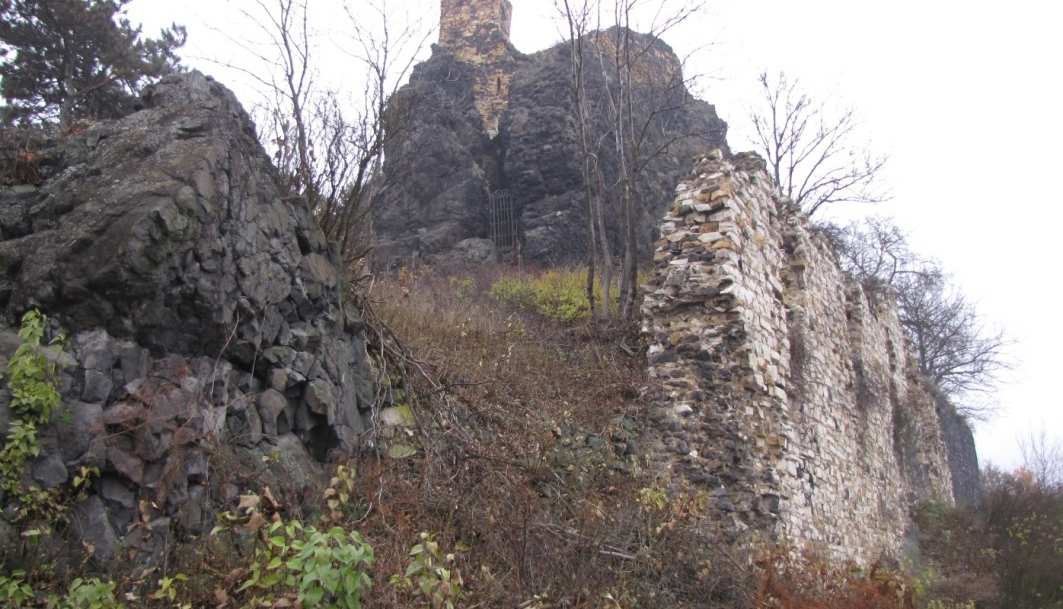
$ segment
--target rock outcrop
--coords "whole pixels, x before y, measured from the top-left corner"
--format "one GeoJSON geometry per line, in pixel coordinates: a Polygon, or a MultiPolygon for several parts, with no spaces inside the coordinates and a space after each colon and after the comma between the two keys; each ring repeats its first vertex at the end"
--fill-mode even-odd
{"type": "MultiPolygon", "coordinates": [[[[415,67],[409,84],[397,93],[395,120],[402,130],[386,147],[384,172],[387,185],[374,205],[374,226],[380,240],[379,261],[387,264],[415,258],[439,261],[462,261],[470,242],[492,238],[492,193],[507,192],[524,259],[542,264],[561,263],[582,259],[586,241],[586,220],[578,139],[571,109],[571,71],[567,44],[524,56],[509,44],[507,3],[499,0],[476,0],[485,7],[448,21],[445,2],[441,44],[433,46],[431,58],[415,67]]],[[[642,252],[648,254],[658,219],[670,202],[672,189],[698,151],[714,147],[726,148],[726,124],[718,118],[712,106],[693,97],[684,85],[680,61],[668,46],[653,37],[632,33],[633,45],[640,49],[634,99],[652,114],[643,148],[638,230],[642,252]]],[[[591,35],[586,52],[586,85],[595,135],[609,134],[607,82],[616,80],[615,70],[603,68],[595,50],[615,43],[617,29],[591,35]]],[[[598,147],[608,202],[616,200],[617,159],[608,137],[598,147]]],[[[615,232],[619,227],[618,214],[609,214],[607,230],[615,232]]]]}
{"type": "Polygon", "coordinates": [[[145,91],[142,110],[117,121],[98,122],[49,142],[40,151],[39,184],[13,186],[0,190],[0,309],[6,329],[0,327],[0,356],[10,356],[20,315],[32,308],[41,309],[68,338],[62,358],[62,404],[53,424],[42,432],[42,457],[30,465],[33,478],[43,487],[62,485],[81,465],[100,468],[90,494],[73,511],[74,530],[104,558],[115,557],[122,548],[148,547],[151,536],[208,531],[212,515],[209,499],[236,492],[211,480],[222,446],[251,455],[274,455],[295,483],[308,483],[297,473],[328,457],[330,451],[354,449],[366,431],[374,396],[362,325],[356,311],[344,302],[343,285],[327,243],[303,200],[287,192],[256,138],[252,122],[231,93],[209,78],[195,72],[168,78],[145,91]]]}
{"type": "Polygon", "coordinates": [[[970,429],[922,378],[899,322],[896,300],[888,292],[868,291],[841,270],[828,243],[796,208],[778,199],[762,160],[751,154],[738,154],[729,162],[719,150],[698,160],[693,173],[679,185],[674,205],[664,217],[655,254],[655,272],[642,307],[653,387],[652,425],[645,442],[662,469],[710,490],[713,517],[736,535],[744,532],[813,547],[856,560],[873,560],[884,554],[897,556],[910,525],[910,509],[925,500],[969,502],[978,492],[977,460],[970,429]]]}

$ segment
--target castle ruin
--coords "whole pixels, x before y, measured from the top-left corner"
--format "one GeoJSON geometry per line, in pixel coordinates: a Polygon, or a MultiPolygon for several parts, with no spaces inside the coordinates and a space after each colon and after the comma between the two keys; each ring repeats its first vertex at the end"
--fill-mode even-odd
{"type": "Polygon", "coordinates": [[[476,75],[473,91],[476,107],[482,117],[485,130],[492,138],[498,135],[500,118],[506,108],[510,84],[513,74],[513,56],[515,52],[509,43],[512,18],[512,6],[509,0],[441,0],[439,45],[450,51],[460,60],[476,67],[476,75]]]}
{"type": "Polygon", "coordinates": [[[711,518],[733,532],[754,532],[761,537],[811,547],[833,555],[863,561],[901,555],[914,506],[927,501],[968,504],[978,501],[978,465],[970,429],[922,376],[901,327],[895,297],[887,291],[866,289],[840,268],[829,243],[790,202],[779,199],[761,158],[745,152],[728,161],[717,151],[698,160],[693,173],[678,186],[676,202],[663,219],[654,258],[656,269],[643,303],[644,331],[649,341],[649,373],[658,391],[652,398],[653,428],[646,435],[650,453],[673,480],[687,480],[709,490],[712,499],[711,518]]]}

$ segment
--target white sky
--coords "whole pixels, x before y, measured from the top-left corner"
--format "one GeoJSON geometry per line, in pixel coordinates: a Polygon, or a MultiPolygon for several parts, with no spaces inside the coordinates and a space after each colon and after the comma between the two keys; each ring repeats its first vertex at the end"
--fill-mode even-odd
{"type": "MultiPolygon", "coordinates": [[[[916,251],[940,261],[979,308],[988,325],[1003,328],[1015,344],[1009,351],[1016,367],[998,393],[999,415],[975,428],[981,460],[1010,468],[1018,463],[1017,437],[1043,428],[1063,442],[1063,394],[1055,383],[1063,337],[1062,288],[1063,202],[1054,183],[1061,171],[1063,76],[1063,3],[1052,0],[891,0],[711,0],[705,16],[664,38],[682,55],[701,47],[690,68],[708,76],[699,91],[731,126],[729,140],[734,150],[752,149],[747,115],[756,98],[757,74],[785,70],[815,96],[855,108],[875,151],[891,156],[885,179],[895,197],[872,212],[893,216],[908,231],[916,251]]],[[[255,0],[134,0],[128,13],[150,33],[175,20],[188,28],[189,43],[182,53],[189,65],[216,76],[251,106],[256,94],[248,77],[215,63],[220,60],[259,69],[230,38],[255,39],[257,33],[238,9],[254,10],[255,0]]],[[[333,47],[343,43],[348,21],[339,0],[310,0],[317,27],[331,44],[320,49],[322,79],[340,83],[352,73],[351,58],[333,47]]],[[[514,0],[513,42],[525,53],[547,47],[559,39],[551,0],[514,0]]],[[[439,15],[437,0],[389,0],[390,8],[433,27],[439,15]]],[[[357,13],[364,0],[348,0],[357,13]]]]}

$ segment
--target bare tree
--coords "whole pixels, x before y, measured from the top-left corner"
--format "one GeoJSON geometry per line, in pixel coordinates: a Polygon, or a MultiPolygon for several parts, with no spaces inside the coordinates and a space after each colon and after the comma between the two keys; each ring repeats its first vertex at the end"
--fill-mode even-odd
{"type": "Polygon", "coordinates": [[[417,54],[428,39],[429,32],[420,30],[416,22],[396,28],[382,1],[360,0],[356,12],[349,4],[344,6],[351,27],[353,48],[345,50],[360,68],[351,77],[363,87],[349,98],[320,84],[314,66],[318,37],[311,26],[310,5],[306,0],[256,0],[256,9],[243,11],[269,41],[267,53],[241,45],[271,70],[264,72],[242,68],[262,86],[268,97],[268,123],[264,137],[272,147],[278,168],[288,177],[291,188],[305,198],[328,239],[337,246],[347,270],[351,271],[367,256],[371,242],[370,205],[376,191],[386,185],[380,170],[386,141],[402,135],[406,109],[391,106],[390,101],[412,67],[417,54]]]}
{"type": "MultiPolygon", "coordinates": [[[[623,249],[619,286],[619,315],[626,320],[634,316],[637,302],[638,216],[642,209],[643,173],[650,162],[667,152],[676,141],[692,135],[688,133],[664,133],[667,114],[694,100],[687,92],[682,62],[673,69],[654,69],[652,55],[659,50],[659,38],[697,13],[703,6],[703,2],[681,2],[674,9],[668,0],[653,2],[637,0],[556,0],[556,5],[567,26],[571,62],[573,115],[579,134],[590,242],[589,266],[600,273],[603,298],[599,315],[611,316],[611,293],[614,262],[605,220],[609,198],[617,201],[611,212],[620,218],[620,244],[623,249]],[[600,71],[601,94],[592,111],[587,85],[592,70],[600,71]],[[650,22],[640,29],[645,34],[635,34],[632,15],[637,11],[644,11],[652,15],[650,22]],[[607,176],[604,166],[606,156],[614,162],[615,172],[607,176]],[[611,18],[610,28],[603,31],[603,13],[611,18]],[[593,18],[596,30],[589,30],[593,18]]],[[[589,277],[587,291],[593,300],[593,279],[589,277]]]]}
{"type": "Polygon", "coordinates": [[[1058,439],[1050,438],[1046,430],[1042,428],[1037,432],[1031,431],[1025,436],[1020,438],[1018,442],[1023,462],[1023,469],[1031,475],[1036,483],[1043,489],[1063,489],[1063,443],[1058,439]]]}
{"type": "Polygon", "coordinates": [[[608,316],[610,301],[612,256],[606,231],[600,190],[596,188],[596,178],[600,173],[590,139],[591,123],[585,82],[586,50],[586,39],[592,14],[593,3],[589,0],[555,0],[555,4],[565,21],[568,31],[568,40],[570,55],[572,107],[578,133],[581,159],[581,170],[588,227],[588,273],[586,285],[586,292],[590,309],[593,315],[598,316],[595,299],[595,277],[597,268],[601,269],[603,299],[601,315],[608,316]]]}
{"type": "MultiPolygon", "coordinates": [[[[1003,357],[1007,342],[1001,332],[986,329],[973,305],[950,285],[942,273],[925,272],[906,276],[896,283],[902,323],[913,343],[923,372],[948,396],[956,397],[973,392],[986,392],[995,387],[999,376],[1008,366],[1003,357]]],[[[957,407],[960,412],[970,415],[979,414],[970,408],[957,407]]]]}
{"type": "Polygon", "coordinates": [[[921,258],[911,251],[905,233],[890,220],[883,218],[869,218],[842,228],[828,225],[824,228],[838,255],[841,266],[859,280],[867,290],[890,289],[896,294],[901,324],[914,349],[921,370],[956,406],[958,412],[972,418],[984,418],[991,410],[987,404],[970,394],[992,391],[1001,375],[1008,367],[1005,352],[1008,342],[1002,333],[985,328],[975,308],[950,282],[938,263],[921,258]]]}
{"type": "Polygon", "coordinates": [[[933,265],[914,254],[910,249],[906,234],[891,220],[884,217],[869,217],[860,221],[851,223],[843,227],[827,223],[817,225],[829,238],[844,270],[856,277],[868,288],[895,287],[900,276],[928,272],[937,272],[933,265]]]}
{"type": "Polygon", "coordinates": [[[764,73],[760,75],[762,104],[751,116],[759,150],[763,153],[776,184],[783,194],[811,216],[824,206],[839,203],[874,203],[888,198],[879,187],[877,178],[886,161],[886,157],[876,156],[856,142],[856,121],[851,108],[833,117],[822,105],[817,104],[800,89],[798,80],[790,81],[783,72],[772,78],[764,73]]]}
{"type": "Polygon", "coordinates": [[[659,0],[655,3],[636,0],[613,0],[612,13],[615,22],[610,30],[597,35],[607,39],[595,45],[602,67],[618,170],[617,180],[622,212],[624,251],[620,284],[619,314],[622,319],[633,319],[637,308],[638,271],[637,206],[641,209],[642,177],[648,163],[659,155],[665,153],[672,144],[691,134],[681,133],[656,139],[662,116],[690,102],[686,87],[688,80],[684,75],[685,61],[669,69],[657,71],[646,69],[661,37],[700,12],[705,2],[684,2],[674,5],[666,0],[659,0]],[[651,8],[653,18],[639,29],[645,33],[637,37],[633,30],[632,13],[637,9],[651,8]],[[615,86],[610,85],[609,71],[616,74],[615,86]]]}

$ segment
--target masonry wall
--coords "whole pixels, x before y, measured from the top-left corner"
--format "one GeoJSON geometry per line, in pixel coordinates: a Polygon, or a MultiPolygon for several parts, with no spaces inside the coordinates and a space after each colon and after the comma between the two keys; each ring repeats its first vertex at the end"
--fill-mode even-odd
{"type": "Polygon", "coordinates": [[[454,53],[457,58],[477,67],[473,91],[476,107],[484,122],[485,129],[492,137],[498,134],[500,117],[506,108],[514,66],[514,52],[509,42],[512,18],[512,8],[509,0],[442,0],[441,8],[439,44],[454,53]]]}
{"type": "Polygon", "coordinates": [[[663,220],[655,255],[655,273],[643,306],[644,330],[650,341],[649,370],[655,382],[650,449],[660,466],[709,490],[715,515],[729,532],[810,545],[838,556],[864,560],[900,553],[912,506],[927,499],[954,500],[950,461],[936,400],[924,384],[906,348],[894,300],[887,294],[869,294],[840,270],[827,243],[813,231],[800,213],[775,199],[772,184],[759,157],[744,153],[727,162],[718,152],[699,159],[693,174],[678,187],[676,202],[663,220]]]}

